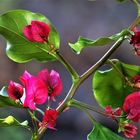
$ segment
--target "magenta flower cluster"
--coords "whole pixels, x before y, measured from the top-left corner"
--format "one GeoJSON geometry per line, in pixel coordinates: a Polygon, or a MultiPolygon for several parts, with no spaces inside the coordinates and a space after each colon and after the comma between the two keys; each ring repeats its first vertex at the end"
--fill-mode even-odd
{"type": "Polygon", "coordinates": [[[52,100],[55,100],[55,96],[59,95],[61,93],[62,89],[62,82],[60,78],[59,73],[53,70],[49,73],[47,69],[45,69],[40,72],[39,72],[37,76],[34,76],[29,73],[30,72],[25,71],[23,75],[20,78],[20,80],[22,84],[21,86],[19,83],[14,83],[16,82],[11,81],[8,87],[8,93],[9,97],[13,99],[14,100],[20,99],[22,97],[23,93],[24,89],[25,91],[25,95],[24,104],[23,102],[24,107],[27,107],[31,109],[31,110],[35,110],[36,108],[35,104],[41,104],[45,103],[48,98],[52,100]]]}
{"type": "MultiPolygon", "coordinates": [[[[49,73],[47,69],[45,69],[43,70],[36,75],[38,76],[31,75],[29,72],[25,71],[23,75],[19,78],[22,84],[22,85],[18,83],[11,81],[10,82],[8,88],[8,95],[11,99],[15,100],[19,100],[22,102],[21,100],[22,96],[26,95],[25,96],[23,103],[23,106],[28,108],[31,110],[36,110],[36,105],[42,104],[46,102],[48,98],[48,100],[54,101],[56,96],[60,94],[62,90],[62,82],[58,72],[57,72],[53,70],[49,73]]],[[[55,123],[56,123],[56,119],[58,115],[58,112],[54,109],[47,109],[44,114],[43,119],[41,124],[40,122],[40,126],[42,126],[42,125],[48,128],[54,129],[55,123]]]]}

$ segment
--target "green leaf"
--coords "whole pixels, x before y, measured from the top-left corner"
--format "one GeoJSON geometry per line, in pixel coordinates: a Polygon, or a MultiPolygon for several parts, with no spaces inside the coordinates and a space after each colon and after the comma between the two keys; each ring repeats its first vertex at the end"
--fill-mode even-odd
{"type": "Polygon", "coordinates": [[[99,46],[103,46],[111,43],[118,40],[120,37],[123,37],[129,34],[133,34],[132,33],[130,30],[126,29],[122,31],[121,32],[116,34],[109,37],[102,37],[95,40],[91,40],[86,38],[80,37],[79,38],[77,42],[73,44],[71,43],[69,43],[69,45],[77,54],[81,54],[80,53],[83,48],[91,47],[92,45],[92,47],[99,46]]]}
{"type": "MultiPolygon", "coordinates": [[[[114,68],[113,68],[105,71],[96,71],[96,72],[93,78],[93,84],[92,82],[93,88],[93,90],[95,98],[101,107],[106,107],[104,106],[110,105],[114,108],[118,107],[122,107],[124,100],[128,94],[132,93],[133,92],[137,90],[129,86],[128,85],[124,80],[114,68]]],[[[131,65],[122,63],[122,62],[119,61],[115,63],[115,65],[123,75],[129,79],[130,82],[134,76],[138,74],[140,74],[140,66],[131,65]]]]}
{"type": "Polygon", "coordinates": [[[95,125],[92,131],[88,134],[87,139],[88,140],[126,140],[126,139],[121,137],[113,132],[107,128],[98,123],[95,123],[95,125]]]}
{"type": "Polygon", "coordinates": [[[30,140],[31,138],[31,133],[26,129],[21,128],[23,127],[16,127],[12,126],[10,127],[1,127],[0,129],[0,133],[1,139],[6,140],[30,140]]]}
{"type": "Polygon", "coordinates": [[[13,10],[1,15],[0,18],[0,34],[4,36],[7,40],[7,45],[6,52],[9,58],[13,60],[14,61],[21,63],[29,61],[33,59],[36,59],[40,61],[48,61],[55,60],[56,58],[48,53],[50,50],[47,44],[43,43],[29,42],[31,41],[27,40],[23,33],[23,28],[31,23],[32,20],[36,20],[44,22],[50,25],[51,31],[49,35],[49,41],[51,45],[58,49],[59,47],[60,41],[59,36],[55,29],[50,22],[46,17],[40,14],[29,12],[31,11],[21,10],[13,10]]]}
{"type": "Polygon", "coordinates": [[[0,127],[4,127],[13,126],[18,126],[27,127],[28,125],[28,121],[25,121],[21,123],[18,121],[12,116],[9,116],[4,119],[0,119],[0,127]]]}
{"type": "Polygon", "coordinates": [[[16,102],[8,97],[7,91],[7,87],[3,87],[0,91],[0,107],[12,106],[15,107],[19,108],[23,108],[23,106],[18,102],[16,102]]]}

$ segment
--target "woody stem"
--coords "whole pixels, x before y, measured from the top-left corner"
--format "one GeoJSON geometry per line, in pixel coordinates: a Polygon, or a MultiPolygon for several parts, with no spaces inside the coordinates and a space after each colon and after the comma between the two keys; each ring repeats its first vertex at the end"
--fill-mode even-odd
{"type": "MultiPolygon", "coordinates": [[[[124,39],[124,37],[120,37],[122,38],[118,39],[118,41],[116,41],[116,42],[105,54],[98,62],[97,60],[97,63],[87,70],[84,74],[79,77],[81,78],[76,78],[73,82],[73,83],[67,95],[63,101],[57,108],[56,110],[57,110],[59,114],[68,106],[68,102],[72,99],[80,85],[91,75],[101,66],[102,66],[116,50],[122,43],[124,39]]],[[[39,134],[35,137],[38,138],[40,138],[43,133],[44,133],[47,128],[43,127],[42,126],[39,130],[39,134]]],[[[66,63],[66,67],[68,68],[68,66],[66,63]]],[[[78,77],[77,75],[76,77],[78,77]]],[[[36,140],[38,140],[37,138],[36,140]]]]}

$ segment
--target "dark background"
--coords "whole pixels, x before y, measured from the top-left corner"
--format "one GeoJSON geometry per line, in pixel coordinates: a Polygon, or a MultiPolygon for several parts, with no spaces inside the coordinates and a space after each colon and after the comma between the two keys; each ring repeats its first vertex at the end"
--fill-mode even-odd
{"type": "MultiPolygon", "coordinates": [[[[2,13],[12,9],[19,9],[32,10],[30,11],[41,13],[47,16],[60,34],[61,40],[61,44],[60,51],[64,56],[77,71],[80,75],[85,71],[91,66],[108,50],[110,46],[101,47],[97,48],[88,48],[82,51],[80,55],[78,56],[72,52],[68,45],[68,42],[73,42],[77,41],[78,37],[81,36],[89,38],[94,39],[101,36],[107,35],[108,36],[120,32],[123,28],[127,28],[136,17],[137,13],[136,9],[132,2],[126,2],[121,4],[113,0],[98,0],[94,1],[82,0],[0,0],[0,13],[2,13]]],[[[56,62],[40,64],[39,62],[35,61],[30,62],[25,64],[18,64],[12,61],[6,56],[5,51],[6,42],[1,36],[0,41],[0,87],[8,84],[11,79],[17,82],[18,77],[23,73],[26,68],[30,73],[35,74],[44,68],[48,68],[49,70],[54,69],[59,72],[62,78],[63,82],[63,91],[61,95],[57,100],[56,104],[64,98],[71,85],[71,80],[70,76],[64,67],[60,63],[56,62]]],[[[69,111],[62,114],[59,118],[57,122],[57,131],[48,130],[48,134],[47,132],[42,139],[52,140],[86,140],[87,135],[93,127],[86,115],[82,112],[78,110],[74,109],[70,109],[69,111]]],[[[30,139],[30,134],[26,130],[19,128],[0,128],[0,140],[26,140],[30,139]]],[[[121,48],[118,49],[112,57],[113,58],[117,58],[124,62],[132,64],[140,64],[140,58],[135,56],[133,53],[132,48],[127,42],[124,42],[121,48]]],[[[98,106],[97,102],[94,100],[93,96],[91,82],[92,76],[85,81],[76,93],[75,98],[85,102],[93,105],[98,106]]],[[[24,110],[19,110],[11,108],[0,109],[0,117],[5,117],[9,115],[12,115],[16,117],[21,121],[25,120],[29,117],[24,110]]],[[[116,131],[116,124],[112,121],[99,115],[100,114],[93,113],[94,117],[98,120],[103,124],[108,127],[114,131],[116,131]]],[[[139,140],[140,136],[138,135],[134,140],[139,140]]],[[[139,126],[138,126],[140,131],[140,124],[139,126]]]]}

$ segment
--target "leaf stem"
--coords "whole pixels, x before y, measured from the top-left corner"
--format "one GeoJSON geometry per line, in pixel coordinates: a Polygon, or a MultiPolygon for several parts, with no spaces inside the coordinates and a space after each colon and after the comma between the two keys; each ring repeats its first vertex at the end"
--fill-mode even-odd
{"type": "Polygon", "coordinates": [[[58,50],[55,50],[55,52],[50,52],[47,50],[41,47],[37,47],[39,48],[48,54],[53,56],[54,57],[64,65],[65,67],[69,72],[71,75],[73,83],[74,82],[78,79],[79,79],[79,75],[78,74],[75,70],[67,61],[59,52],[58,50]]]}
{"type": "Polygon", "coordinates": [[[81,108],[90,110],[105,116],[107,116],[106,113],[105,113],[101,111],[97,108],[88,104],[78,101],[74,99],[72,99],[68,102],[68,106],[79,107],[81,108]]]}
{"type": "MultiPolygon", "coordinates": [[[[85,107],[81,106],[81,102],[80,102],[80,105],[77,105],[77,103],[76,102],[78,102],[78,104],[79,104],[79,101],[76,100],[74,100],[75,103],[73,104],[72,106],[75,107],[85,112],[88,117],[91,120],[91,122],[93,122],[93,123],[97,121],[94,118],[90,113],[89,111],[87,110],[88,108],[85,108],[85,107]],[[75,103],[76,103],[76,104],[75,103]],[[74,105],[74,106],[73,105],[74,105]]],[[[70,104],[71,104],[71,103],[70,104]]],[[[82,104],[83,104],[83,103],[82,104]]],[[[71,105],[70,105],[71,106],[71,105]]]]}
{"type": "Polygon", "coordinates": [[[89,111],[85,110],[83,111],[87,114],[88,118],[92,121],[91,122],[95,124],[96,123],[98,122],[94,119],[94,118],[90,113],[89,111]]]}
{"type": "Polygon", "coordinates": [[[80,79],[74,83],[72,85],[70,90],[69,91],[69,92],[63,102],[58,106],[57,110],[58,112],[62,112],[65,108],[67,105],[68,101],[70,101],[73,97],[75,93],[78,88],[83,82],[85,80],[91,75],[101,66],[105,63],[115,50],[120,46],[124,39],[125,38],[121,37],[107,52],[98,62],[89,69],[81,76],[80,75],[80,79]]]}
{"type": "Polygon", "coordinates": [[[88,110],[92,110],[92,111],[94,110],[96,113],[95,108],[93,110],[91,108],[93,108],[91,106],[89,107],[89,105],[86,104],[76,100],[78,100],[72,99],[69,103],[70,104],[70,107],[72,105],[73,107],[79,108],[80,110],[84,111],[88,117],[91,120],[92,123],[96,123],[96,121],[94,118],[90,113],[88,110]],[[91,107],[91,108],[90,107],[91,107]],[[90,109],[89,108],[90,108],[90,109]],[[87,109],[88,109],[88,110],[87,109]]]}
{"type": "Polygon", "coordinates": [[[115,51],[122,43],[124,39],[124,37],[121,37],[121,38],[117,40],[115,44],[110,48],[100,60],[89,69],[80,77],[81,82],[85,80],[86,79],[91,75],[101,66],[105,63],[112,54],[114,51],[115,53],[115,51]]]}
{"type": "Polygon", "coordinates": [[[40,120],[36,117],[34,113],[33,114],[30,110],[28,111],[31,117],[32,118],[38,122],[40,122],[40,120]]]}
{"type": "MultiPolygon", "coordinates": [[[[77,74],[76,74],[72,85],[67,95],[61,104],[58,106],[56,110],[57,110],[59,114],[68,106],[68,102],[72,99],[80,85],[91,75],[101,66],[102,66],[106,61],[115,51],[122,43],[124,39],[124,37],[120,37],[122,38],[118,39],[118,41],[116,41],[116,42],[107,52],[99,61],[88,70],[81,76],[79,77],[81,78],[76,78],[78,77],[77,74]]],[[[40,128],[41,131],[40,132],[37,136],[37,138],[40,138],[43,133],[44,133],[47,128],[43,127],[45,128],[40,128]]],[[[69,66],[67,65],[68,64],[64,62],[64,65],[65,63],[68,69],[69,69],[69,66]]],[[[71,69],[70,72],[72,72],[71,69]]]]}
{"type": "Polygon", "coordinates": [[[57,53],[55,55],[58,60],[64,65],[71,75],[72,77],[73,82],[75,82],[78,78],[79,80],[79,75],[78,74],[74,69],[66,60],[59,52],[55,52],[57,53]]]}
{"type": "Polygon", "coordinates": [[[44,115],[44,113],[41,109],[37,108],[36,107],[36,111],[43,115],[44,115]]]}
{"type": "MultiPolygon", "coordinates": [[[[61,63],[63,63],[67,70],[71,73],[72,77],[73,83],[67,95],[63,101],[57,108],[56,110],[60,113],[59,114],[68,106],[68,102],[72,99],[80,85],[91,75],[101,66],[106,62],[109,58],[116,50],[122,43],[125,38],[126,37],[122,37],[118,39],[115,43],[106,53],[97,63],[87,70],[84,74],[79,77],[79,76],[75,70],[74,70],[70,64],[66,62],[66,60],[60,55],[62,54],[56,53],[57,55],[58,61],[59,59],[61,63]]],[[[140,17],[137,17],[134,22],[130,25],[129,29],[132,30],[135,26],[139,25],[140,21],[140,17]]],[[[40,130],[39,133],[34,140],[39,140],[39,139],[43,134],[47,128],[42,127],[38,130],[40,130]]],[[[47,51],[43,49],[46,53],[48,53],[47,51]]]]}
{"type": "Polygon", "coordinates": [[[35,116],[34,112],[33,114],[28,108],[27,110],[29,114],[30,114],[33,126],[34,130],[33,133],[33,137],[36,135],[38,135],[38,128],[36,120],[40,122],[35,116]]]}

